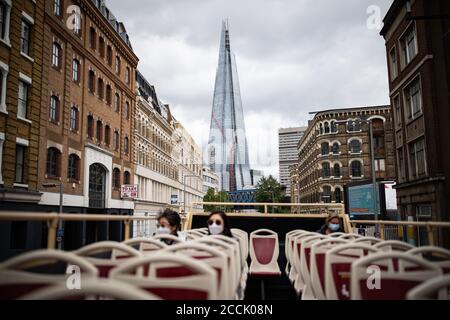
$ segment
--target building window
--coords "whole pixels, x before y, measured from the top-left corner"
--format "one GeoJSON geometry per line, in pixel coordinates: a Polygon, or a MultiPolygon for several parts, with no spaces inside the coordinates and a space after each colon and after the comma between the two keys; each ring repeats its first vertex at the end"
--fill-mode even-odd
{"type": "Polygon", "coordinates": [[[406,177],[405,164],[403,150],[401,147],[397,152],[398,160],[398,172],[400,180],[400,181],[404,181],[406,177]]]}
{"type": "Polygon", "coordinates": [[[332,121],[331,124],[331,133],[337,133],[337,126],[335,121],[332,121]]]}
{"type": "Polygon", "coordinates": [[[97,121],[96,132],[96,136],[97,142],[101,142],[103,137],[103,125],[101,120],[99,120],[97,121]]]}
{"type": "Polygon", "coordinates": [[[376,159],[375,162],[375,171],[378,172],[384,172],[386,171],[385,164],[385,159],[376,159]]]}
{"type": "Polygon", "coordinates": [[[89,90],[91,93],[95,93],[95,72],[91,70],[89,71],[88,86],[89,90]]]}
{"type": "Polygon", "coordinates": [[[327,203],[331,203],[331,197],[332,193],[331,188],[330,186],[324,186],[323,189],[322,198],[322,202],[327,203]]]}
{"type": "Polygon", "coordinates": [[[97,38],[95,28],[91,27],[90,30],[90,48],[94,50],[96,50],[97,38]]]}
{"type": "Polygon", "coordinates": [[[46,174],[50,177],[59,177],[60,175],[60,166],[59,166],[61,155],[60,151],[56,148],[52,147],[48,149],[47,154],[46,174]]]}
{"type": "Polygon", "coordinates": [[[120,96],[117,92],[115,95],[115,110],[116,112],[120,112],[120,96]]]}
{"type": "Polygon", "coordinates": [[[418,78],[412,82],[404,91],[406,103],[406,108],[408,113],[408,117],[409,119],[413,119],[417,117],[422,111],[421,87],[419,78],[418,78]]]}
{"type": "Polygon", "coordinates": [[[105,128],[105,143],[108,147],[110,145],[111,135],[111,130],[109,125],[106,125],[105,128]]]}
{"type": "Polygon", "coordinates": [[[50,121],[55,122],[57,122],[59,117],[59,100],[57,96],[53,95],[52,97],[51,95],[50,112],[50,121]]]}
{"type": "Polygon", "coordinates": [[[128,84],[130,84],[130,68],[128,67],[126,68],[125,77],[125,82],[128,84]]]}
{"type": "Polygon", "coordinates": [[[6,64],[5,66],[0,60],[0,111],[4,111],[5,112],[7,111],[6,102],[7,84],[7,80],[9,68],[6,64]]]}
{"type": "Polygon", "coordinates": [[[397,52],[395,47],[390,51],[389,55],[390,71],[391,80],[395,79],[398,75],[398,71],[397,56],[397,52]]]}
{"type": "Polygon", "coordinates": [[[362,177],[362,166],[360,161],[359,161],[356,160],[351,162],[351,177],[356,178],[362,177]]]}
{"type": "Polygon", "coordinates": [[[416,34],[416,30],[414,25],[412,25],[407,31],[400,41],[401,42],[402,54],[402,66],[403,68],[407,66],[417,54],[418,53],[417,42],[416,34]]]}
{"type": "Polygon", "coordinates": [[[24,170],[25,166],[26,146],[16,144],[16,153],[15,174],[15,183],[22,184],[24,183],[24,170]]]}
{"type": "Polygon", "coordinates": [[[120,71],[121,65],[120,57],[118,56],[116,56],[115,63],[115,73],[118,75],[120,75],[120,71]]]}
{"type": "Polygon", "coordinates": [[[54,0],[54,12],[55,16],[60,17],[62,17],[62,5],[61,1],[63,0],[54,0]]]}
{"type": "Polygon", "coordinates": [[[336,188],[334,194],[335,202],[338,203],[342,203],[342,190],[340,188],[336,188]]]}
{"type": "Polygon", "coordinates": [[[425,151],[425,147],[424,138],[422,138],[410,144],[409,143],[410,163],[410,174],[412,179],[420,178],[426,175],[426,166],[425,151]]]}
{"type": "Polygon", "coordinates": [[[19,81],[19,85],[18,104],[18,112],[17,116],[23,119],[27,119],[27,114],[28,98],[29,84],[23,81],[19,81]]]}
{"type": "Polygon", "coordinates": [[[120,189],[121,184],[120,179],[120,170],[118,168],[114,168],[113,171],[113,187],[116,189],[120,189]]]}
{"type": "Polygon", "coordinates": [[[119,150],[119,144],[120,142],[119,135],[118,131],[115,131],[114,133],[113,140],[114,150],[119,150]]]}
{"type": "Polygon", "coordinates": [[[341,177],[341,171],[340,166],[339,164],[335,164],[333,169],[334,171],[334,177],[339,178],[341,177]]]}
{"type": "Polygon", "coordinates": [[[347,123],[347,131],[350,132],[360,132],[361,130],[361,125],[360,121],[356,120],[349,120],[347,123]]]}
{"type": "Polygon", "coordinates": [[[325,178],[329,178],[330,176],[330,164],[328,163],[323,163],[322,166],[322,177],[325,178]]]}
{"type": "Polygon", "coordinates": [[[106,85],[106,103],[109,105],[111,105],[112,97],[112,90],[110,85],[108,85],[110,84],[106,85]]]}
{"type": "Polygon", "coordinates": [[[129,152],[129,141],[128,137],[125,137],[124,142],[124,152],[127,156],[129,152]]]}
{"type": "Polygon", "coordinates": [[[94,119],[92,115],[89,115],[88,117],[87,126],[87,130],[88,138],[93,139],[94,135],[94,119]]]}
{"type": "Polygon", "coordinates": [[[60,69],[61,67],[61,47],[58,43],[54,42],[53,41],[52,58],[52,64],[54,68],[60,69]]]}
{"type": "Polygon", "coordinates": [[[73,81],[77,83],[80,83],[80,63],[77,59],[73,59],[73,70],[72,78],[73,76],[73,81]]]}
{"type": "Polygon", "coordinates": [[[329,151],[329,146],[328,142],[325,142],[321,144],[321,154],[324,155],[322,156],[329,155],[330,149],[329,151]]]}
{"type": "Polygon", "coordinates": [[[21,52],[25,54],[25,55],[29,55],[30,43],[31,24],[29,22],[22,20],[21,33],[21,52]]]}
{"type": "Polygon", "coordinates": [[[79,127],[79,123],[78,125],[79,119],[79,113],[78,108],[74,106],[74,107],[71,108],[70,119],[70,129],[73,131],[77,131],[79,127]]]}
{"type": "Polygon", "coordinates": [[[98,96],[101,100],[102,99],[104,98],[104,84],[103,79],[99,78],[98,77],[98,82],[97,86],[98,96]]]}
{"type": "Polygon", "coordinates": [[[340,147],[339,143],[335,142],[332,147],[332,151],[334,155],[338,155],[340,152],[340,147]]]}
{"type": "Polygon", "coordinates": [[[68,167],[68,178],[72,180],[76,180],[76,181],[80,180],[79,169],[80,171],[80,159],[76,154],[72,154],[69,156],[68,167]]]}
{"type": "Polygon", "coordinates": [[[349,144],[350,153],[353,154],[360,154],[361,152],[361,143],[360,141],[355,139],[356,140],[352,140],[349,144]]]}
{"type": "Polygon", "coordinates": [[[0,183],[3,183],[2,168],[3,148],[5,138],[4,133],[0,133],[0,183]]]}
{"type": "Polygon", "coordinates": [[[128,119],[129,119],[129,104],[128,100],[125,104],[124,115],[125,113],[125,118],[128,119]]]}
{"type": "Polygon", "coordinates": [[[323,125],[322,122],[319,126],[319,132],[321,136],[323,133],[323,125]]]}
{"type": "Polygon", "coordinates": [[[129,185],[130,183],[130,173],[127,171],[125,171],[124,174],[124,183],[125,185],[129,185]]]}
{"type": "Polygon", "coordinates": [[[106,58],[108,65],[112,66],[112,49],[110,45],[108,45],[106,49],[106,58]]]}
{"type": "Polygon", "coordinates": [[[330,129],[329,124],[328,122],[325,122],[324,126],[324,130],[325,134],[329,134],[330,133],[330,129]]]}
{"type": "Polygon", "coordinates": [[[397,96],[393,98],[394,115],[395,119],[395,127],[400,127],[402,123],[402,116],[400,102],[400,98],[398,94],[397,96]]]}
{"type": "Polygon", "coordinates": [[[99,56],[103,59],[105,56],[105,42],[103,37],[99,37],[99,56]]]}
{"type": "Polygon", "coordinates": [[[8,28],[9,22],[7,20],[9,13],[9,8],[4,2],[0,2],[0,39],[5,40],[6,36],[7,26],[8,28]]]}

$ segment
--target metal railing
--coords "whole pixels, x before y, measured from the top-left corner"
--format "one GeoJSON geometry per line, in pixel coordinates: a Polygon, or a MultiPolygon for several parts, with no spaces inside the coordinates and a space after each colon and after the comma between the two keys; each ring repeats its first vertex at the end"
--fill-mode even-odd
{"type": "MultiPolygon", "coordinates": [[[[13,212],[10,211],[6,212],[0,212],[0,221],[35,221],[46,222],[48,227],[47,240],[47,249],[55,249],[58,223],[61,221],[92,221],[99,222],[122,221],[124,225],[124,240],[130,239],[130,230],[131,222],[136,221],[141,221],[156,220],[156,217],[152,216],[147,217],[137,216],[115,215],[91,214],[67,214],[47,213],[25,212],[13,212]]],[[[181,220],[185,219],[183,216],[181,220]]]]}
{"type": "Polygon", "coordinates": [[[410,221],[383,221],[361,220],[349,220],[354,233],[363,233],[367,236],[374,236],[376,228],[380,231],[379,238],[386,240],[398,240],[408,242],[413,241],[415,245],[436,245],[437,232],[441,229],[446,229],[450,228],[450,222],[444,222],[430,221],[426,222],[410,221]],[[426,240],[422,239],[421,235],[425,235],[426,240]]]}

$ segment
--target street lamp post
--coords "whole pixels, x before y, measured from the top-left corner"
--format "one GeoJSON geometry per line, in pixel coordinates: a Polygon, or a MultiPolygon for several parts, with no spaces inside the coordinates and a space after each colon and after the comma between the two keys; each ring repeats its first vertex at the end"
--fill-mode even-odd
{"type": "MultiPolygon", "coordinates": [[[[59,187],[59,214],[60,216],[63,212],[63,184],[61,181],[58,185],[58,183],[51,183],[43,184],[43,187],[46,188],[52,188],[59,187]]],[[[58,223],[58,230],[57,237],[61,237],[58,235],[60,231],[61,233],[62,227],[62,221],[60,217],[59,216],[58,223]]],[[[58,249],[62,250],[62,238],[61,241],[58,241],[58,249]]]]}

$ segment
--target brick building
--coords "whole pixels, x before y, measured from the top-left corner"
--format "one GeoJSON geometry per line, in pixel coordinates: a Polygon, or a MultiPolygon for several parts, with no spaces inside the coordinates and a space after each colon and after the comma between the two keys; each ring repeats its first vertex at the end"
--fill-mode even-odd
{"type": "Polygon", "coordinates": [[[371,119],[373,127],[376,178],[382,180],[395,180],[395,156],[393,152],[393,133],[390,106],[380,106],[330,110],[318,112],[310,123],[304,135],[298,144],[298,150],[299,158],[297,168],[291,167],[291,180],[296,186],[292,188],[299,194],[293,196],[291,201],[298,201],[302,203],[342,203],[344,199],[343,191],[346,184],[371,179],[371,155],[369,131],[367,121],[371,119]]]}
{"type": "MultiPolygon", "coordinates": [[[[389,73],[389,85],[395,131],[395,145],[398,175],[397,196],[398,203],[403,219],[448,221],[450,217],[450,151],[446,142],[450,140],[450,22],[448,18],[450,11],[450,2],[446,0],[427,1],[423,0],[408,1],[404,0],[395,0],[384,19],[384,26],[380,34],[385,38],[389,73]]],[[[440,241],[450,245],[450,236],[448,232],[443,232],[439,235],[440,241]]],[[[422,244],[426,237],[418,237],[422,244]]]]}
{"type": "MultiPolygon", "coordinates": [[[[40,119],[41,82],[43,49],[41,45],[43,40],[44,0],[0,0],[0,155],[0,208],[26,208],[27,204],[35,207],[42,197],[38,190],[38,154],[40,119]]],[[[26,247],[27,238],[33,237],[27,230],[27,222],[0,222],[0,252],[18,252],[26,247]]],[[[29,221],[29,225],[40,230],[42,224],[29,221]]],[[[40,237],[30,244],[34,248],[40,247],[40,237]]]]}

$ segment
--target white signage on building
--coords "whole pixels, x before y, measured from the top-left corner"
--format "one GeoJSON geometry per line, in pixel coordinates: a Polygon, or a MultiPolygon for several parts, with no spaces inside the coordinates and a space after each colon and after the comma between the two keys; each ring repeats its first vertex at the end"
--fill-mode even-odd
{"type": "Polygon", "coordinates": [[[121,198],[129,198],[133,199],[137,198],[138,192],[138,186],[136,185],[122,185],[121,188],[121,198]]]}

